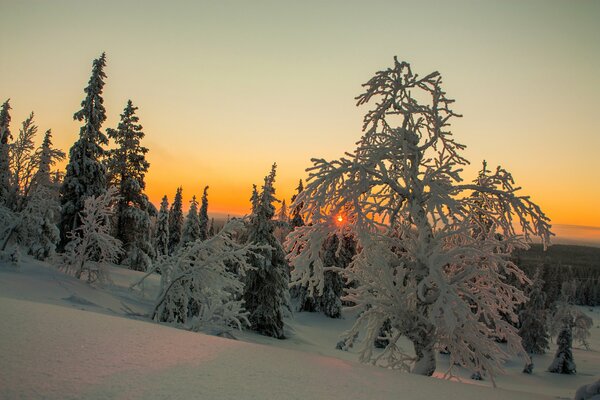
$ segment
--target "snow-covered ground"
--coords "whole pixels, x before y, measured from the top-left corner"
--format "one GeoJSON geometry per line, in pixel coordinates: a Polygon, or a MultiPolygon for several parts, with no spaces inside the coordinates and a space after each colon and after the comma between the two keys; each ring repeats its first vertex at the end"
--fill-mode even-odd
{"type": "MultiPolygon", "coordinates": [[[[145,295],[128,290],[129,284],[140,278],[140,273],[115,267],[111,269],[113,283],[98,287],[92,287],[37,261],[25,259],[19,269],[0,263],[0,399],[114,399],[353,399],[503,399],[572,398],[578,386],[595,381],[600,374],[600,308],[584,310],[594,318],[590,350],[574,348],[578,374],[572,377],[544,372],[552,359],[554,346],[548,354],[534,358],[536,368],[532,375],[521,374],[522,362],[517,360],[507,366],[507,375],[497,377],[498,388],[493,389],[489,381],[471,381],[466,370],[461,383],[391,371],[359,363],[357,353],[335,350],[339,334],[351,325],[352,319],[332,320],[318,314],[300,313],[287,320],[287,340],[277,340],[246,332],[235,333],[242,340],[231,340],[182,330],[150,322],[144,316],[150,311],[158,282],[155,276],[146,281],[145,295]]],[[[440,372],[444,367],[443,355],[440,359],[440,372]]]]}

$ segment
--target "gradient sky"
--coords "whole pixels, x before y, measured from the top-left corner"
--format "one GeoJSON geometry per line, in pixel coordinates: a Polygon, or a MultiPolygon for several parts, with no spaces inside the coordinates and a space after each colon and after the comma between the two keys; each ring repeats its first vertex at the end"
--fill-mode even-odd
{"type": "Polygon", "coordinates": [[[361,120],[366,108],[356,108],[354,98],[374,72],[392,65],[394,55],[413,64],[413,70],[423,75],[437,69],[443,74],[447,95],[456,99],[455,110],[465,116],[452,124],[457,140],[467,145],[466,156],[473,163],[462,177],[471,180],[484,157],[491,166],[502,164],[557,224],[600,227],[600,94],[600,1],[592,1],[314,1],[189,1],[0,1],[0,100],[11,98],[14,131],[32,109],[41,131],[53,129],[56,145],[67,151],[78,135],[80,124],[71,120],[84,95],[93,59],[107,51],[107,77],[104,95],[108,118],[104,127],[115,127],[128,98],[138,106],[151,168],[147,176],[147,192],[156,205],[164,193],[172,200],[176,187],[183,184],[185,201],[209,184],[209,209],[214,213],[247,213],[252,183],[260,184],[274,161],[278,162],[277,195],[288,200],[312,157],[334,158],[353,148],[360,135],[361,120]]]}

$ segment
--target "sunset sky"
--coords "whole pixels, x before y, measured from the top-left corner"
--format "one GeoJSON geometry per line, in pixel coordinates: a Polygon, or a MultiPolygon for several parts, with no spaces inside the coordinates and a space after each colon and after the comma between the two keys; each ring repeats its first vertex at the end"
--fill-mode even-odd
{"type": "Polygon", "coordinates": [[[278,162],[277,195],[288,200],[312,157],[336,158],[355,147],[366,108],[356,108],[354,98],[375,71],[391,66],[394,54],[412,64],[413,70],[423,75],[437,69],[443,75],[447,94],[456,100],[455,110],[465,116],[452,124],[457,140],[467,145],[466,156],[473,164],[462,177],[470,181],[484,158],[493,166],[501,163],[557,224],[586,226],[582,237],[600,237],[600,214],[600,2],[596,1],[359,1],[159,1],[0,1],[0,101],[11,98],[13,135],[32,109],[41,132],[52,127],[55,145],[67,151],[78,136],[80,123],[72,121],[72,114],[79,109],[90,74],[92,60],[107,51],[105,98],[108,119],[103,128],[115,127],[128,98],[138,107],[151,167],[147,177],[147,193],[156,205],[164,193],[172,200],[176,187],[183,185],[185,203],[209,184],[209,210],[214,214],[242,214],[248,212],[252,183],[260,184],[273,162],[278,162]]]}

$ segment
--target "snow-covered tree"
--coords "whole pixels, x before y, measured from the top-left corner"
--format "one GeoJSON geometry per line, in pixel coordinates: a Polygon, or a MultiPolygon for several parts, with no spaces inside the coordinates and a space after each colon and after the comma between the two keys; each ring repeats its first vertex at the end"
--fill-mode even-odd
{"type": "Polygon", "coordinates": [[[169,254],[174,253],[176,249],[179,245],[181,240],[183,224],[182,195],[182,187],[178,187],[169,214],[169,254]]]}
{"type": "Polygon", "coordinates": [[[292,196],[292,204],[294,204],[291,214],[290,223],[292,228],[304,226],[304,221],[302,217],[302,208],[303,204],[300,202],[296,203],[295,201],[298,195],[304,190],[303,181],[299,179],[299,184],[296,189],[297,193],[292,196]]]}
{"type": "Polygon", "coordinates": [[[108,144],[108,139],[101,129],[103,123],[106,119],[106,113],[103,103],[102,93],[106,76],[104,70],[106,63],[106,57],[104,52],[99,58],[93,61],[92,74],[87,87],[84,90],[87,96],[81,103],[82,108],[73,115],[75,120],[85,122],[80,130],[79,138],[69,150],[69,162],[66,168],[66,173],[61,190],[61,219],[60,223],[61,237],[60,249],[64,248],[72,236],[67,233],[76,229],[82,224],[79,216],[84,206],[85,198],[102,195],[106,190],[105,167],[100,161],[105,152],[102,146],[108,144]]]}
{"type": "Polygon", "coordinates": [[[235,237],[243,227],[243,220],[232,220],[215,236],[204,241],[197,240],[179,248],[173,256],[168,258],[159,266],[162,272],[161,279],[161,289],[151,318],[157,321],[181,324],[190,329],[206,331],[217,334],[227,331],[234,327],[239,329],[248,322],[241,298],[244,286],[242,280],[247,271],[253,267],[247,262],[250,255],[254,255],[263,248],[250,244],[240,245],[235,237]],[[232,264],[239,266],[235,272],[228,266],[232,264]]]}
{"type": "Polygon", "coordinates": [[[18,228],[19,243],[26,247],[29,254],[40,260],[43,260],[53,255],[60,238],[60,233],[56,224],[60,213],[60,207],[57,191],[49,185],[38,185],[33,190],[29,197],[27,204],[20,214],[21,218],[18,228]]]}
{"type": "MultiPolygon", "coordinates": [[[[251,214],[255,214],[259,204],[259,195],[257,185],[253,184],[253,188],[250,200],[251,204],[251,214]]],[[[228,219],[229,221],[229,217],[228,215],[228,219]]]]}
{"type": "Polygon", "coordinates": [[[8,201],[10,190],[11,171],[10,170],[10,150],[9,152],[10,145],[9,141],[13,138],[10,131],[10,121],[11,121],[9,100],[6,100],[2,105],[0,112],[0,205],[9,206],[8,201]]]}
{"type": "Polygon", "coordinates": [[[156,221],[155,238],[155,242],[156,254],[157,258],[164,256],[168,256],[169,252],[169,208],[168,199],[166,194],[162,199],[158,216],[156,221]]]}
{"type": "Polygon", "coordinates": [[[574,400],[600,400],[600,376],[595,382],[590,384],[581,386],[576,392],[574,400]]]}
{"type": "Polygon", "coordinates": [[[341,318],[342,303],[341,298],[344,292],[344,283],[341,271],[346,268],[351,261],[355,253],[353,250],[353,241],[347,236],[341,236],[341,238],[336,235],[331,235],[325,242],[325,246],[323,258],[323,262],[326,267],[334,267],[340,269],[336,271],[332,270],[324,272],[324,280],[322,293],[317,299],[319,306],[319,310],[329,317],[334,318],[341,318]]]}
{"type": "Polygon", "coordinates": [[[31,180],[38,165],[39,155],[34,152],[35,148],[34,141],[38,128],[34,123],[34,114],[32,111],[29,116],[24,120],[15,141],[10,146],[10,158],[11,176],[9,202],[12,207],[15,211],[20,211],[24,208],[25,201],[29,191],[31,180]]]}
{"type": "Polygon", "coordinates": [[[546,298],[543,289],[544,283],[538,271],[534,277],[533,284],[529,293],[529,299],[524,308],[519,315],[520,324],[519,333],[524,349],[531,354],[544,354],[549,347],[549,336],[547,328],[547,311],[545,307],[546,298]]]}
{"type": "Polygon", "coordinates": [[[184,223],[181,244],[184,245],[189,242],[193,242],[200,238],[200,227],[198,215],[198,203],[195,194],[190,202],[190,207],[186,218],[184,223]]]}
{"type": "Polygon", "coordinates": [[[563,282],[559,299],[555,304],[556,309],[550,325],[550,332],[553,336],[559,334],[568,327],[571,332],[571,337],[579,342],[584,348],[589,348],[589,344],[587,340],[590,336],[590,329],[593,325],[593,320],[580,309],[573,305],[573,298],[576,288],[575,281],[563,282]]]}
{"type": "Polygon", "coordinates": [[[215,234],[215,222],[214,218],[215,217],[211,218],[211,219],[208,231],[208,237],[213,237],[215,234]]]}
{"type": "Polygon", "coordinates": [[[56,163],[65,159],[65,153],[61,150],[53,147],[51,130],[49,128],[45,133],[43,141],[37,152],[39,160],[37,166],[37,170],[33,176],[31,184],[32,190],[39,186],[43,186],[49,188],[55,188],[56,184],[53,182],[52,173],[52,168],[56,163]]]}
{"type": "Polygon", "coordinates": [[[208,232],[209,228],[208,207],[208,193],[209,185],[204,188],[203,194],[201,200],[201,205],[200,209],[198,213],[199,225],[199,237],[201,240],[205,240],[209,237],[208,232]]]}
{"type": "Polygon", "coordinates": [[[290,225],[288,211],[285,199],[284,199],[281,204],[280,208],[277,212],[275,232],[275,235],[280,242],[283,243],[286,237],[290,230],[290,225]]]}
{"type": "Polygon", "coordinates": [[[572,324],[568,321],[564,321],[563,327],[558,335],[557,342],[558,347],[552,364],[549,366],[548,371],[552,373],[569,374],[576,374],[576,366],[572,352],[572,324]]]}
{"type": "Polygon", "coordinates": [[[259,246],[269,246],[260,251],[260,255],[250,255],[249,263],[254,267],[247,273],[243,299],[249,314],[248,318],[252,329],[262,334],[280,339],[284,338],[283,321],[283,313],[288,301],[288,278],[285,254],[279,242],[274,235],[274,221],[275,207],[273,203],[276,203],[274,184],[277,164],[273,164],[270,174],[265,177],[261,192],[257,193],[252,215],[251,215],[247,230],[247,242],[259,246]]]}
{"type": "Polygon", "coordinates": [[[81,225],[69,232],[69,242],[59,260],[59,268],[73,275],[79,279],[85,277],[88,283],[99,281],[104,281],[108,279],[107,263],[118,261],[118,257],[122,252],[121,242],[110,235],[110,221],[114,212],[114,204],[117,200],[115,187],[111,188],[99,196],[88,196],[84,202],[84,207],[80,214],[81,225]]]}
{"type": "Polygon", "coordinates": [[[459,116],[450,109],[453,102],[442,89],[440,73],[434,72],[423,77],[413,73],[409,64],[395,60],[393,67],[379,72],[364,85],[366,91],[357,97],[359,105],[374,104],[364,117],[363,134],[354,152],[336,160],[313,159],[306,188],[299,194],[292,207],[300,205],[306,226],[296,228],[288,237],[286,244],[292,266],[292,282],[322,292],[324,283],[323,243],[334,233],[351,232],[359,251],[345,272],[348,279],[357,283],[357,288],[348,288],[347,300],[355,302],[363,312],[347,335],[349,340],[361,331],[363,339],[361,359],[392,368],[411,368],[416,374],[431,375],[436,370],[436,350],[446,348],[450,353],[450,365],[462,365],[474,371],[484,371],[491,375],[502,370],[501,364],[509,355],[520,354],[527,358],[516,330],[507,320],[516,321],[515,306],[527,300],[522,291],[505,281],[510,274],[518,281],[528,281],[523,272],[509,260],[508,253],[515,248],[526,248],[528,240],[535,235],[547,242],[551,233],[547,217],[529,197],[520,195],[511,175],[502,168],[479,177],[474,183],[462,183],[461,168],[469,162],[460,154],[465,146],[456,142],[448,128],[452,117],[459,116]],[[483,215],[494,223],[488,234],[477,238],[471,234],[474,214],[483,215]],[[391,327],[388,346],[380,353],[373,352],[373,344],[383,326],[389,319],[391,327]],[[403,336],[413,343],[414,356],[400,348],[399,341],[403,336]],[[342,210],[347,210],[347,221],[341,228],[334,219],[342,210]],[[506,339],[506,348],[501,348],[492,336],[506,339]],[[470,196],[474,192],[480,193],[479,197],[470,196]]]}
{"type": "Polygon", "coordinates": [[[119,200],[115,217],[116,221],[115,237],[123,243],[124,251],[124,258],[120,261],[134,270],[146,271],[151,265],[151,260],[154,256],[154,250],[151,244],[150,231],[149,200],[144,193],[145,185],[145,175],[150,166],[145,157],[148,149],[140,144],[144,136],[138,117],[135,113],[138,108],[133,106],[132,100],[128,100],[117,128],[107,130],[108,135],[116,143],[118,147],[108,152],[107,170],[109,185],[117,187],[119,200]]]}
{"type": "Polygon", "coordinates": [[[277,214],[277,219],[278,221],[283,223],[287,223],[289,219],[287,207],[285,198],[281,204],[281,206],[277,214]]]}

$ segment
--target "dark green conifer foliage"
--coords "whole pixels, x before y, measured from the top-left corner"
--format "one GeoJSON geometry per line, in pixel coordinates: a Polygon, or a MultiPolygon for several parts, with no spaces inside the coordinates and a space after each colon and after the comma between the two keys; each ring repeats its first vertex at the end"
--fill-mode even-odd
{"type": "Polygon", "coordinates": [[[149,214],[150,204],[145,192],[145,176],[150,165],[145,156],[149,150],[140,144],[145,135],[139,122],[139,118],[135,113],[138,108],[133,106],[132,100],[128,100],[117,128],[107,130],[108,135],[119,147],[108,152],[107,168],[109,184],[116,187],[119,198],[117,205],[116,218],[116,236],[123,244],[124,252],[123,257],[120,261],[135,270],[145,271],[151,267],[151,260],[154,256],[154,250],[150,238],[150,218],[149,214]]]}
{"type": "Polygon", "coordinates": [[[108,144],[108,139],[105,134],[101,132],[101,128],[106,119],[106,113],[103,103],[102,93],[106,76],[104,70],[106,63],[106,57],[104,52],[99,58],[93,61],[92,75],[87,86],[84,90],[87,96],[81,103],[82,108],[73,115],[75,120],[85,122],[80,130],[79,138],[71,148],[69,154],[69,159],[63,184],[61,188],[61,219],[60,223],[61,237],[60,250],[68,243],[67,233],[77,228],[81,224],[79,213],[83,210],[84,200],[91,196],[98,196],[106,192],[106,170],[100,159],[106,154],[102,146],[108,144]]]}
{"type": "Polygon", "coordinates": [[[283,310],[287,302],[288,292],[287,266],[284,252],[279,242],[274,235],[274,221],[275,207],[273,203],[276,202],[274,184],[276,169],[276,165],[274,164],[269,175],[265,178],[265,182],[260,193],[255,190],[253,197],[253,211],[248,228],[248,242],[258,245],[269,245],[271,249],[260,251],[263,257],[251,256],[249,262],[255,269],[248,272],[246,276],[245,292],[243,298],[245,302],[245,307],[250,313],[248,317],[252,329],[264,335],[284,339],[283,320],[283,310]]]}

